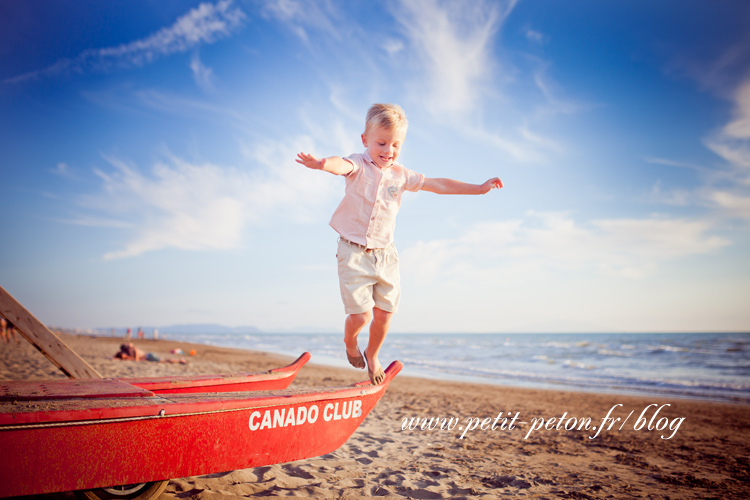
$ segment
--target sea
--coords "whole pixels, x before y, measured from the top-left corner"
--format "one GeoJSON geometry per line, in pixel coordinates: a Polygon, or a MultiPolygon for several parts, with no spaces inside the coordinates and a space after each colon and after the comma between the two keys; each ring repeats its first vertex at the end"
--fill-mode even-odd
{"type": "MultiPolygon", "coordinates": [[[[591,334],[408,334],[390,333],[380,354],[382,364],[398,359],[404,364],[403,375],[425,378],[523,387],[691,399],[750,404],[750,333],[591,334]]],[[[167,338],[189,342],[271,352],[295,357],[306,351],[312,353],[312,362],[339,367],[349,366],[344,355],[343,334],[231,333],[206,332],[170,333],[167,338]]],[[[360,335],[360,345],[365,347],[367,339],[364,333],[360,335]]]]}

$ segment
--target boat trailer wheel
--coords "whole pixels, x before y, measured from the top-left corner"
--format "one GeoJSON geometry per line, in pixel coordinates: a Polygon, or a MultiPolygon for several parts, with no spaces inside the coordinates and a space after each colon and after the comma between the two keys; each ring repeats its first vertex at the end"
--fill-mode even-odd
{"type": "Polygon", "coordinates": [[[126,485],[78,491],[74,492],[80,500],[151,500],[157,498],[166,488],[169,482],[168,480],[126,485]]]}

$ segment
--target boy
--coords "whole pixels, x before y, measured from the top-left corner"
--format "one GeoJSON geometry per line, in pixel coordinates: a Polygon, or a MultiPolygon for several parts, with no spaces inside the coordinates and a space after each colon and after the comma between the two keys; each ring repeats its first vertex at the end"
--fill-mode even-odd
{"type": "Polygon", "coordinates": [[[395,218],[400,206],[401,194],[406,190],[414,192],[422,190],[440,194],[484,194],[503,185],[499,178],[492,178],[482,184],[469,184],[450,179],[427,178],[396,163],[407,132],[407,118],[400,106],[391,104],[375,104],[368,111],[365,130],[361,137],[366,151],[362,154],[353,154],[346,158],[334,157],[319,159],[309,154],[299,153],[296,161],[309,168],[347,177],[345,195],[329,224],[340,234],[337,255],[340,287],[347,317],[345,324],[345,342],[348,361],[356,368],[367,368],[372,384],[381,384],[385,377],[378,355],[387,334],[392,317],[397,310],[400,297],[400,282],[397,253],[393,241],[395,218]],[[369,341],[363,355],[358,349],[357,335],[371,320],[369,341]]]}

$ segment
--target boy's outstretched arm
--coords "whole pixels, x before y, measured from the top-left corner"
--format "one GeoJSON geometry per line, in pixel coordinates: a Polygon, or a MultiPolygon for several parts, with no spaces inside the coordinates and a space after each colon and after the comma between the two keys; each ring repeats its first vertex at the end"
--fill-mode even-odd
{"type": "Polygon", "coordinates": [[[320,159],[317,158],[312,155],[304,153],[298,153],[296,161],[297,162],[311,169],[321,170],[332,173],[336,175],[345,175],[349,173],[353,170],[353,164],[346,160],[340,157],[332,157],[320,159]]]}
{"type": "Polygon", "coordinates": [[[491,190],[497,188],[503,188],[503,183],[499,178],[495,177],[486,181],[482,184],[472,184],[445,178],[426,178],[421,190],[427,191],[439,194],[460,194],[473,195],[486,194],[491,190]]]}

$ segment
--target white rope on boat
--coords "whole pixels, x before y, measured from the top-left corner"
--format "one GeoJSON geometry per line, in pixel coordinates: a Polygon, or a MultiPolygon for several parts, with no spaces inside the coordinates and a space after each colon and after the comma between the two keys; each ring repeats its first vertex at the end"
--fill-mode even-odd
{"type": "MultiPolygon", "coordinates": [[[[223,413],[277,407],[286,405],[268,405],[229,409],[214,410],[198,412],[173,414],[167,415],[163,409],[156,415],[133,417],[128,417],[105,419],[80,421],[58,422],[46,422],[34,424],[4,425],[0,425],[0,432],[13,430],[55,427],[78,426],[139,421],[166,418],[182,417],[223,413]]],[[[363,390],[359,394],[364,395],[371,391],[363,390]]]]}
{"type": "Polygon", "coordinates": [[[156,419],[202,415],[241,411],[256,408],[265,408],[279,405],[270,405],[268,406],[263,406],[244,408],[217,410],[189,413],[185,413],[166,415],[162,409],[159,414],[155,415],[134,417],[128,417],[105,419],[80,421],[58,422],[46,422],[34,424],[6,425],[0,426],[0,431],[7,431],[11,430],[55,427],[78,426],[127,422],[156,419]]]}

